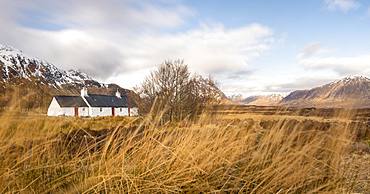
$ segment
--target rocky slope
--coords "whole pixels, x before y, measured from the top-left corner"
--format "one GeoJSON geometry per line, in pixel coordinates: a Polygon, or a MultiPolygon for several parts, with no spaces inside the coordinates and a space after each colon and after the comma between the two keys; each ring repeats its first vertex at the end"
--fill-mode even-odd
{"type": "Polygon", "coordinates": [[[0,45],[0,68],[1,82],[5,83],[9,83],[15,80],[39,80],[43,84],[56,88],[63,88],[63,86],[67,85],[84,86],[82,85],[101,87],[106,87],[106,85],[98,82],[94,80],[86,74],[82,72],[75,70],[64,71],[64,70],[58,68],[54,65],[45,61],[41,60],[37,58],[31,57],[25,54],[21,51],[17,49],[13,48],[9,46],[0,45]]]}
{"type": "Polygon", "coordinates": [[[78,95],[81,88],[86,86],[90,92],[102,94],[113,94],[118,89],[122,93],[128,93],[132,96],[135,94],[131,91],[123,88],[115,84],[108,84],[100,83],[81,71],[75,70],[71,70],[65,71],[48,62],[28,55],[17,49],[8,46],[0,45],[0,107],[3,107],[10,103],[14,99],[14,95],[21,99],[22,107],[32,108],[37,107],[46,108],[52,96],[61,94],[78,95]]]}
{"type": "Polygon", "coordinates": [[[242,104],[250,105],[261,106],[274,106],[279,104],[279,103],[283,98],[283,96],[278,94],[271,94],[273,95],[259,96],[251,96],[241,101],[242,104]]]}
{"type": "Polygon", "coordinates": [[[302,90],[294,91],[284,98],[282,100],[280,104],[288,106],[309,107],[334,107],[359,108],[370,107],[370,79],[362,76],[356,76],[352,77],[347,77],[338,81],[333,82],[325,85],[308,90],[302,90]]]}

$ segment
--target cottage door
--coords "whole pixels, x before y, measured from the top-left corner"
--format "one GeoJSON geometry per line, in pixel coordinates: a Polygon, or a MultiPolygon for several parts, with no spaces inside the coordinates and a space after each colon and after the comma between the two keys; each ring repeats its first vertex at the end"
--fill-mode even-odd
{"type": "Polygon", "coordinates": [[[115,116],[115,109],[116,108],[112,107],[112,116],[115,116]]]}
{"type": "Polygon", "coordinates": [[[79,115],[78,111],[78,107],[74,107],[74,112],[76,117],[80,116],[79,115]]]}

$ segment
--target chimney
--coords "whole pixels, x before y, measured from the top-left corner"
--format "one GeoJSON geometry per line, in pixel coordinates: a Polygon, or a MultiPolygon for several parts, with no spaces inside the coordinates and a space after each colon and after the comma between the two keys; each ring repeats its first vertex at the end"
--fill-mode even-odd
{"type": "Polygon", "coordinates": [[[121,98],[121,94],[118,90],[117,88],[116,95],[115,93],[116,97],[121,98]]]}
{"type": "Polygon", "coordinates": [[[81,96],[88,96],[88,92],[86,87],[83,87],[81,90],[81,96]]]}

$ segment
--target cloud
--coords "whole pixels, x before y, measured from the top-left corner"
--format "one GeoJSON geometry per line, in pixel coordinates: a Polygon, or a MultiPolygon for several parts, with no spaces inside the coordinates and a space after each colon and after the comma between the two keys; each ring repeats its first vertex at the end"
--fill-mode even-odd
{"type": "Polygon", "coordinates": [[[257,24],[253,24],[242,27],[227,29],[221,25],[205,26],[179,33],[155,34],[145,35],[138,37],[133,41],[129,41],[125,48],[124,55],[124,64],[131,64],[129,72],[125,71],[122,75],[118,75],[108,80],[117,82],[124,77],[129,78],[131,85],[139,84],[141,79],[135,82],[133,78],[137,78],[148,73],[151,69],[165,60],[184,59],[192,71],[205,75],[211,74],[218,80],[224,83],[227,79],[243,79],[248,75],[253,74],[253,68],[250,64],[256,58],[268,50],[272,45],[274,41],[272,31],[267,27],[257,24]]]}
{"type": "Polygon", "coordinates": [[[97,76],[100,78],[106,78],[116,71],[121,63],[122,55],[120,48],[106,40],[93,37],[85,32],[77,30],[46,31],[30,29],[20,27],[22,28],[16,28],[12,33],[6,34],[1,28],[0,30],[1,38],[4,38],[7,44],[13,45],[17,48],[21,48],[25,53],[48,61],[54,63],[59,67],[65,69],[79,69],[91,74],[93,76],[97,76]]]}
{"type": "Polygon", "coordinates": [[[16,12],[18,16],[18,20],[30,23],[35,23],[39,22],[46,23],[50,23],[68,28],[78,29],[110,28],[115,28],[115,30],[121,30],[129,28],[142,30],[146,28],[161,27],[175,27],[184,23],[186,18],[194,14],[190,8],[173,1],[159,1],[160,3],[148,0],[137,1],[129,0],[110,0],[106,1],[94,0],[81,0],[77,1],[71,0],[58,1],[38,0],[13,3],[9,0],[6,0],[16,12]]]}
{"type": "Polygon", "coordinates": [[[136,67],[145,66],[161,63],[164,59],[184,59],[190,66],[193,70],[208,73],[224,73],[227,71],[236,71],[246,67],[250,61],[259,56],[265,51],[269,49],[273,41],[271,30],[267,27],[257,24],[253,24],[237,28],[226,29],[221,25],[205,26],[184,32],[172,34],[165,34],[145,35],[140,37],[130,44],[126,54],[127,62],[131,64],[135,64],[136,67]]]}
{"type": "MultiPolygon", "coordinates": [[[[9,44],[30,54],[54,63],[64,69],[80,69],[102,80],[113,80],[123,84],[126,80],[123,76],[130,72],[141,72],[154,66],[168,59],[184,59],[190,66],[192,70],[206,74],[222,74],[244,70],[248,71],[249,63],[254,59],[270,48],[274,41],[272,30],[260,24],[250,24],[233,28],[227,28],[220,24],[204,24],[180,31],[175,29],[184,25],[188,19],[196,14],[192,9],[176,1],[159,1],[153,4],[153,1],[111,0],[109,2],[85,0],[77,1],[68,0],[64,1],[52,1],[42,0],[15,2],[11,0],[0,1],[5,11],[0,13],[0,43],[9,44]]],[[[136,79],[140,80],[145,75],[139,75],[136,79]]]]}
{"type": "Polygon", "coordinates": [[[252,70],[241,70],[239,71],[231,72],[227,75],[227,79],[237,80],[244,79],[248,76],[253,74],[256,71],[252,70]]]}
{"type": "Polygon", "coordinates": [[[329,49],[324,49],[319,42],[314,44],[310,44],[305,47],[298,55],[297,59],[299,64],[303,65],[303,67],[307,69],[318,70],[329,70],[336,73],[341,76],[346,75],[370,75],[370,53],[368,54],[349,56],[336,56],[331,53],[329,49]]]}
{"type": "Polygon", "coordinates": [[[368,55],[361,55],[345,57],[340,56],[318,57],[313,57],[302,59],[301,58],[300,63],[304,65],[306,68],[319,69],[330,69],[336,72],[340,75],[349,75],[360,74],[369,75],[370,73],[370,54],[366,54],[368,55]]]}
{"type": "Polygon", "coordinates": [[[311,89],[317,87],[327,84],[334,80],[333,78],[328,78],[312,76],[303,76],[299,78],[298,78],[291,82],[268,86],[267,89],[269,91],[279,93],[284,93],[291,92],[297,90],[311,89]]]}
{"type": "MultiPolygon", "coordinates": [[[[158,31],[170,28],[175,28],[183,24],[186,18],[190,17],[193,13],[191,9],[173,1],[161,1],[157,5],[150,1],[115,0],[105,1],[89,1],[85,0],[77,1],[68,0],[64,1],[35,0],[34,2],[5,0],[0,2],[3,11],[0,14],[0,43],[11,45],[24,51],[30,55],[39,57],[55,64],[64,69],[80,69],[103,80],[122,71],[127,71],[133,68],[135,64],[125,63],[130,61],[125,53],[130,52],[130,47],[141,34],[154,34],[158,31]]],[[[142,44],[140,49],[145,51],[145,44],[142,44]]]]}
{"type": "Polygon", "coordinates": [[[313,42],[315,43],[311,43],[307,45],[302,49],[301,53],[299,53],[298,57],[301,58],[308,57],[318,53],[323,50],[321,43],[317,42],[313,42]]]}
{"type": "Polygon", "coordinates": [[[359,4],[357,0],[324,0],[325,3],[328,8],[328,9],[333,10],[339,10],[345,12],[349,12],[347,11],[351,10],[355,9],[359,7],[359,4]]]}
{"type": "Polygon", "coordinates": [[[326,54],[330,53],[334,51],[334,49],[332,49],[325,47],[319,42],[313,42],[304,46],[302,50],[298,53],[297,58],[299,60],[307,59],[308,58],[318,56],[322,56],[325,54],[326,54]]]}

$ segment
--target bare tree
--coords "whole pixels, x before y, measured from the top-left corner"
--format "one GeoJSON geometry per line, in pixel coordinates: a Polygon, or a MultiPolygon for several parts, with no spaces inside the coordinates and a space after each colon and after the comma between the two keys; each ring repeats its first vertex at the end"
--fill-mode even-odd
{"type": "Polygon", "coordinates": [[[165,110],[164,119],[175,120],[183,119],[184,117],[196,115],[210,101],[217,100],[217,95],[222,92],[218,89],[214,81],[210,78],[203,78],[202,76],[198,75],[191,76],[188,67],[183,60],[177,60],[173,61],[167,61],[162,64],[146,78],[142,84],[138,89],[138,93],[141,95],[143,102],[141,109],[147,112],[150,110],[156,112],[165,110]]]}

